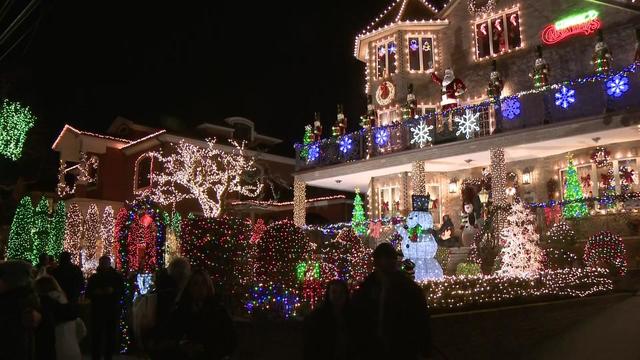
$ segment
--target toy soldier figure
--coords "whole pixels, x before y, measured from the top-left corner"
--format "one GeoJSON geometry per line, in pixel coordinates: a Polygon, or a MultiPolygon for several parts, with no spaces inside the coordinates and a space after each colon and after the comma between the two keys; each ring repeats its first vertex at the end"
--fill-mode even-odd
{"type": "Polygon", "coordinates": [[[332,132],[334,137],[339,137],[345,135],[347,126],[347,120],[343,112],[343,108],[341,104],[338,104],[337,109],[337,119],[334,127],[332,127],[332,132]]]}
{"type": "Polygon", "coordinates": [[[322,132],[323,130],[320,118],[320,113],[316,112],[314,115],[314,141],[316,141],[316,142],[321,140],[322,132]]]}
{"type": "Polygon", "coordinates": [[[373,100],[372,95],[367,95],[367,114],[362,116],[361,117],[361,121],[360,125],[365,129],[369,129],[375,125],[375,121],[376,117],[375,108],[373,104],[373,100]]]}
{"type": "Polygon", "coordinates": [[[504,84],[501,78],[500,74],[497,70],[497,64],[494,59],[492,62],[492,70],[490,74],[490,79],[487,90],[487,94],[492,104],[496,104],[499,102],[502,90],[503,90],[504,84]]]}
{"type": "Polygon", "coordinates": [[[608,47],[604,41],[602,31],[598,31],[598,40],[595,47],[591,63],[594,65],[594,71],[598,73],[605,73],[609,71],[612,59],[612,55],[608,47]]]}
{"type": "Polygon", "coordinates": [[[546,86],[549,82],[549,77],[550,69],[548,64],[542,55],[542,46],[538,45],[536,49],[537,55],[534,65],[533,73],[529,75],[534,79],[534,86],[537,88],[546,86]]]}

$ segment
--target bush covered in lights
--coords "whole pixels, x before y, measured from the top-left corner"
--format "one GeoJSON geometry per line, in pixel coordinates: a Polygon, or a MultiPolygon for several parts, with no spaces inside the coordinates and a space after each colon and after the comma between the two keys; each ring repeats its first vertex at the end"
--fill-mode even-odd
{"type": "Polygon", "coordinates": [[[575,253],[564,249],[548,248],[543,250],[542,263],[543,269],[548,270],[558,270],[570,268],[577,264],[578,259],[575,253]]]}
{"type": "Polygon", "coordinates": [[[621,237],[608,231],[602,231],[589,238],[584,251],[584,261],[586,266],[592,268],[598,267],[607,269],[612,273],[620,275],[624,275],[627,270],[626,252],[624,244],[621,237]]]}
{"type": "Polygon", "coordinates": [[[336,238],[325,245],[321,250],[322,257],[324,263],[332,264],[336,267],[338,278],[344,280],[353,285],[362,281],[372,269],[372,262],[371,251],[354,232],[351,228],[346,228],[341,231],[336,238]]]}
{"type": "Polygon", "coordinates": [[[571,246],[575,245],[576,241],[576,233],[569,224],[565,221],[561,221],[554,224],[545,235],[546,241],[551,243],[555,245],[567,246],[571,246]]]}
{"type": "Polygon", "coordinates": [[[426,281],[420,284],[426,295],[429,307],[435,310],[452,310],[479,307],[531,302],[545,300],[588,296],[607,292],[613,290],[613,283],[609,278],[606,270],[590,268],[588,269],[569,269],[554,271],[543,271],[529,277],[505,276],[494,275],[488,276],[479,275],[475,276],[447,277],[443,279],[426,281]]]}
{"type": "Polygon", "coordinates": [[[481,275],[481,269],[479,264],[471,262],[464,262],[459,264],[458,264],[456,268],[456,276],[474,276],[481,275]]]}

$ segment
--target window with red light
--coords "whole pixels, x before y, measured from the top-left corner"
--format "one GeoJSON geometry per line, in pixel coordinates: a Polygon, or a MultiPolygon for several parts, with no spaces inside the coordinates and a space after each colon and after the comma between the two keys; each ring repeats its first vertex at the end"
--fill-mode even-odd
{"type": "Polygon", "coordinates": [[[481,59],[492,56],[496,56],[521,47],[522,43],[520,25],[520,19],[518,10],[510,10],[484,20],[476,22],[474,27],[475,31],[476,47],[476,58],[481,59]]]}

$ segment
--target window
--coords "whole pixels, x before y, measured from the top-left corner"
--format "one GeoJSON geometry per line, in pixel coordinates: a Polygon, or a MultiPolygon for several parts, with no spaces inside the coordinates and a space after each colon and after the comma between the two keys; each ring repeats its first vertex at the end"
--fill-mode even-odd
{"type": "Polygon", "coordinates": [[[382,78],[386,76],[391,74],[395,74],[397,70],[396,58],[397,52],[397,46],[395,40],[391,39],[383,42],[376,45],[377,55],[376,59],[377,77],[382,78]]]}
{"type": "Polygon", "coordinates": [[[520,25],[520,19],[518,9],[504,12],[496,16],[476,22],[474,26],[476,43],[476,59],[482,59],[491,56],[495,56],[520,48],[522,44],[520,25]]]}
{"type": "Polygon", "coordinates": [[[440,184],[429,184],[429,182],[426,186],[427,193],[430,197],[431,202],[429,206],[430,206],[430,211],[432,215],[434,225],[441,225],[442,215],[442,207],[440,189],[440,184]]]}
{"type": "Polygon", "coordinates": [[[390,187],[384,187],[379,190],[380,208],[380,213],[382,218],[386,218],[398,215],[400,210],[400,186],[392,186],[390,187]]]}
{"type": "Polygon", "coordinates": [[[409,70],[417,72],[425,72],[431,69],[434,69],[435,60],[434,51],[434,41],[432,37],[415,35],[409,35],[407,44],[409,63],[409,70]]]}
{"type": "Polygon", "coordinates": [[[151,187],[152,183],[153,157],[149,154],[144,154],[137,159],[135,166],[134,187],[134,191],[139,191],[151,187]]]}
{"type": "Polygon", "coordinates": [[[434,114],[438,111],[435,105],[420,104],[418,105],[417,106],[417,115],[422,116],[430,114],[434,114]]]}

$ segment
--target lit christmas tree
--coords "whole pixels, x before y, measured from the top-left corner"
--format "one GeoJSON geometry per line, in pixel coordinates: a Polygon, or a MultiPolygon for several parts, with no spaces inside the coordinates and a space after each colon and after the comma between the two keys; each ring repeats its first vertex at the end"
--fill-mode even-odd
{"type": "Polygon", "coordinates": [[[35,208],[33,222],[33,246],[31,256],[31,260],[33,264],[37,264],[41,253],[46,253],[48,245],[50,228],[49,211],[48,212],[49,206],[48,202],[43,196],[35,208]]]}
{"type": "Polygon", "coordinates": [[[57,258],[62,251],[63,250],[63,246],[65,234],[65,230],[66,214],[65,206],[63,201],[58,201],[54,210],[53,216],[50,222],[49,235],[49,240],[47,244],[47,253],[57,258]]]}
{"type": "Polygon", "coordinates": [[[535,216],[526,208],[522,202],[518,202],[513,205],[501,233],[501,240],[504,244],[500,254],[502,262],[502,266],[499,272],[504,275],[511,276],[530,276],[535,274],[542,269],[541,262],[542,256],[542,252],[537,244],[539,237],[535,230],[535,216]]]}
{"type": "Polygon", "coordinates": [[[576,201],[564,205],[563,214],[565,218],[579,218],[587,215],[587,207],[585,203],[581,201],[583,197],[582,189],[575,165],[573,163],[573,159],[570,155],[568,167],[566,173],[566,179],[564,201],[576,201]]]}
{"type": "Polygon", "coordinates": [[[99,216],[99,212],[96,204],[90,204],[85,220],[85,236],[83,249],[86,260],[95,260],[97,252],[98,242],[101,237],[101,225],[99,216]]]}
{"type": "Polygon", "coordinates": [[[363,207],[363,202],[358,189],[356,187],[355,192],[354,203],[353,201],[354,207],[352,213],[352,217],[351,224],[354,231],[357,235],[364,235],[367,230],[367,221],[363,207]]]}
{"type": "Polygon", "coordinates": [[[24,142],[28,131],[34,126],[36,119],[28,107],[24,107],[19,103],[15,102],[11,102],[5,99],[0,106],[0,154],[14,161],[20,158],[22,151],[24,142]]]}
{"type": "Polygon", "coordinates": [[[103,212],[100,230],[101,239],[102,241],[102,256],[112,256],[112,252],[114,236],[114,229],[115,225],[114,212],[112,206],[106,206],[103,212]]]}
{"type": "Polygon", "coordinates": [[[34,212],[30,197],[24,196],[20,202],[17,209],[11,225],[9,236],[7,254],[8,259],[19,259],[29,261],[31,256],[33,233],[33,214],[34,212]]]}
{"type": "Polygon", "coordinates": [[[70,252],[72,255],[72,261],[79,263],[80,259],[79,258],[82,241],[84,233],[82,214],[77,203],[72,203],[67,213],[65,233],[64,250],[70,252]]]}
{"type": "Polygon", "coordinates": [[[300,156],[302,159],[306,159],[308,155],[309,149],[308,150],[308,145],[312,143],[314,139],[313,133],[311,125],[307,125],[306,127],[305,125],[305,131],[303,139],[303,146],[300,152],[300,156]]]}

